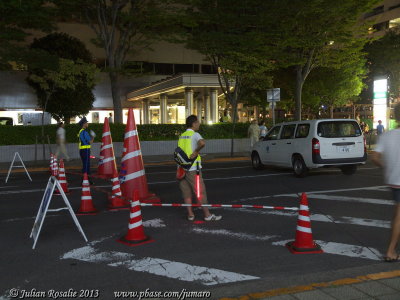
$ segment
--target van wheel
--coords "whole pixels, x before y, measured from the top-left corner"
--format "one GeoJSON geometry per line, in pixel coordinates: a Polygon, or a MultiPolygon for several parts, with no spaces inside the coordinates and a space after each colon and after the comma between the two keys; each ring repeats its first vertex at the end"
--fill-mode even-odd
{"type": "Polygon", "coordinates": [[[261,170],[263,168],[263,164],[262,163],[258,153],[256,152],[255,151],[252,155],[251,160],[252,158],[252,164],[253,168],[257,170],[261,170]]]}
{"type": "Polygon", "coordinates": [[[356,171],[357,169],[357,165],[346,165],[348,166],[344,166],[340,167],[341,170],[343,174],[348,175],[353,175],[356,171]]]}
{"type": "Polygon", "coordinates": [[[306,176],[308,172],[308,169],[302,157],[297,155],[293,159],[293,164],[292,162],[294,174],[297,177],[301,178],[306,176]]]}

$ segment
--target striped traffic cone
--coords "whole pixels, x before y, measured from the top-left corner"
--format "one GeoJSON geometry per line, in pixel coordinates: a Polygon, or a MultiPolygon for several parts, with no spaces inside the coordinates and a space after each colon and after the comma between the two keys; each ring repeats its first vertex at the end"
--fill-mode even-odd
{"type": "Polygon", "coordinates": [[[120,187],[120,184],[117,171],[115,170],[114,169],[114,174],[112,180],[111,178],[112,184],[112,191],[108,198],[109,201],[108,208],[110,210],[129,209],[129,202],[125,201],[122,199],[122,195],[120,187]]]}
{"type": "Polygon", "coordinates": [[[53,175],[53,169],[54,159],[54,155],[52,152],[50,155],[50,161],[49,170],[51,175],[53,175]]]}
{"type": "Polygon", "coordinates": [[[306,194],[304,192],[301,197],[299,212],[296,231],[295,241],[290,242],[286,244],[286,247],[294,254],[324,253],[319,245],[314,242],[312,234],[308,203],[306,194]]]}
{"type": "Polygon", "coordinates": [[[100,159],[98,163],[98,175],[103,178],[112,178],[116,169],[116,165],[115,158],[112,141],[108,118],[106,117],[104,121],[103,131],[102,138],[102,142],[100,150],[100,159]]]}
{"type": "MultiPolygon", "coordinates": [[[[58,181],[60,184],[65,194],[69,194],[68,186],[66,177],[64,164],[63,159],[60,159],[59,168],[58,181]]],[[[55,194],[59,195],[60,193],[60,191],[56,187],[55,194]]]]}
{"type": "Polygon", "coordinates": [[[131,201],[130,212],[130,220],[128,226],[128,233],[117,241],[130,246],[137,246],[145,243],[154,242],[150,237],[145,235],[142,222],[141,209],[139,198],[139,193],[135,190],[133,193],[133,200],[131,201]]]}
{"type": "Polygon", "coordinates": [[[141,151],[138,135],[132,108],[130,108],[128,114],[128,119],[124,137],[124,150],[121,161],[120,180],[122,193],[125,198],[129,200],[132,195],[134,190],[137,190],[139,194],[139,198],[140,202],[149,203],[159,203],[160,199],[153,193],[149,193],[148,188],[141,151]]]}
{"type": "Polygon", "coordinates": [[[57,178],[59,171],[59,170],[57,158],[58,157],[54,156],[53,163],[52,176],[56,176],[57,178]]]}
{"type": "Polygon", "coordinates": [[[90,189],[88,177],[87,173],[84,173],[84,177],[82,183],[82,187],[81,202],[80,207],[77,213],[77,215],[92,215],[97,214],[97,211],[93,204],[90,189]]]}

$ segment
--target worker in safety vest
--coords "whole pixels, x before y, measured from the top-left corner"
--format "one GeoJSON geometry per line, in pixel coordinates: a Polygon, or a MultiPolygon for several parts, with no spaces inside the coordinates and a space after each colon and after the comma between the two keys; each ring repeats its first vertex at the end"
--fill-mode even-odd
{"type": "MultiPolygon", "coordinates": [[[[91,136],[87,130],[88,126],[88,122],[86,118],[84,116],[79,122],[79,124],[81,128],[77,136],[78,136],[79,140],[79,149],[80,155],[82,162],[82,174],[87,173],[88,177],[90,173],[90,151],[91,145],[94,139],[94,136],[91,136]]],[[[90,180],[89,179],[90,185],[94,183],[90,180]]]]}
{"type": "MultiPolygon", "coordinates": [[[[200,150],[205,146],[205,142],[201,135],[197,132],[200,126],[200,122],[196,115],[190,115],[186,120],[186,125],[187,129],[179,138],[178,145],[190,159],[194,160],[193,164],[182,179],[180,179],[179,184],[185,203],[190,205],[192,202],[192,193],[196,195],[200,204],[207,204],[207,196],[205,187],[200,170],[201,168],[201,158],[199,154],[200,150]]],[[[223,218],[219,216],[210,213],[207,207],[203,207],[204,216],[204,220],[209,221],[217,221],[223,218]]],[[[193,221],[195,218],[192,207],[187,207],[189,221],[193,221]]]]}

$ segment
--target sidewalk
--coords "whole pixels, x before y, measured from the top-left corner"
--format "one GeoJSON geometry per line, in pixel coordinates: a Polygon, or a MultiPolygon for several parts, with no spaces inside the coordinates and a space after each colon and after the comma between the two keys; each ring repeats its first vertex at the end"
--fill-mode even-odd
{"type": "Polygon", "coordinates": [[[220,298],[220,300],[248,300],[252,299],[285,300],[331,300],[335,299],[339,300],[360,299],[400,300],[400,270],[391,271],[371,274],[350,278],[345,278],[329,282],[314,283],[309,285],[296,286],[265,291],[246,295],[236,298],[220,298]]]}

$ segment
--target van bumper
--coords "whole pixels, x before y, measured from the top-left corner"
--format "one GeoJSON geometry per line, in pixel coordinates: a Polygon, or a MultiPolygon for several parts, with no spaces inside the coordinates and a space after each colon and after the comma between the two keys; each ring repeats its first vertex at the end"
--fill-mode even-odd
{"type": "Polygon", "coordinates": [[[349,158],[339,159],[322,159],[320,155],[318,154],[313,154],[312,156],[312,160],[314,164],[325,165],[331,165],[350,164],[354,164],[365,163],[367,159],[367,153],[364,153],[364,156],[362,157],[349,158]]]}

